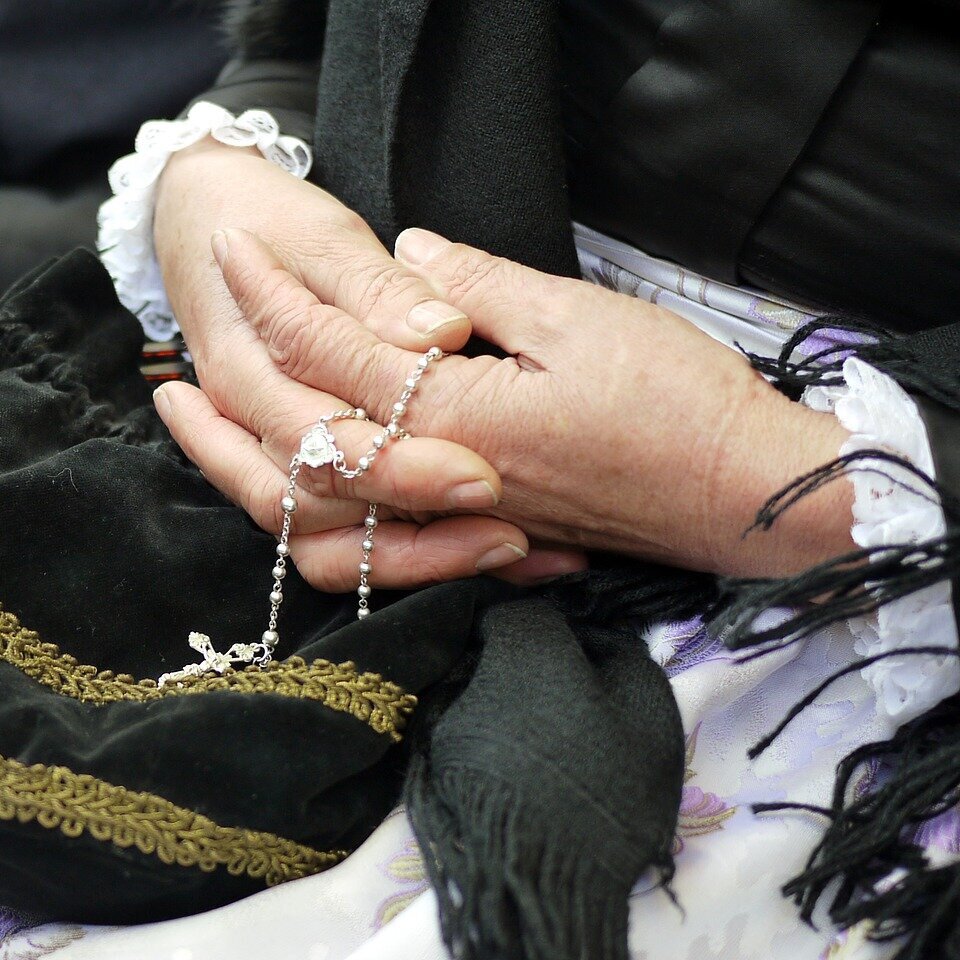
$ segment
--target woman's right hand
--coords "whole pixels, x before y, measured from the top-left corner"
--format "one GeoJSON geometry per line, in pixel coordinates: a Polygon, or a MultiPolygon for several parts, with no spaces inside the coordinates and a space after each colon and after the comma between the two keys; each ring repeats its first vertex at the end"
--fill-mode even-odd
{"type": "MultiPolygon", "coordinates": [[[[211,235],[225,227],[242,227],[265,236],[297,278],[323,301],[333,303],[409,351],[424,351],[434,344],[449,352],[462,348],[472,330],[466,315],[445,303],[425,280],[396,262],[363,219],[326,192],[274,166],[255,150],[224,146],[209,139],[172,156],[160,180],[154,230],[155,244],[168,295],[194,362],[202,393],[182,385],[157,401],[162,416],[175,391],[177,404],[191,404],[192,422],[203,427],[177,439],[190,457],[214,437],[236,454],[219,466],[226,476],[209,478],[217,487],[244,491],[242,506],[264,529],[277,534],[282,518],[279,507],[290,458],[301,437],[321,415],[351,405],[280,374],[261,339],[240,314],[210,249],[211,235]],[[244,483],[228,483],[230,473],[244,475],[244,483]]],[[[569,551],[532,550],[523,531],[504,520],[468,514],[494,505],[503,489],[496,471],[476,453],[449,441],[419,438],[392,446],[362,483],[346,484],[328,471],[309,471],[300,481],[308,503],[294,518],[296,535],[324,533],[324,574],[315,585],[329,590],[348,589],[356,583],[356,530],[363,521],[368,499],[385,503],[374,578],[380,586],[407,587],[496,568],[507,579],[526,582],[584,567],[583,556],[569,551]]],[[[349,420],[338,425],[337,435],[350,463],[368,449],[376,425],[349,420]]]]}

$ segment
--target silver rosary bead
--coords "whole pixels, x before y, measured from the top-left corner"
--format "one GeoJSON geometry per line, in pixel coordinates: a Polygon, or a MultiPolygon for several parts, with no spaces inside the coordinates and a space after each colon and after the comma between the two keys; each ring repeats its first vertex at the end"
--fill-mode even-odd
{"type": "Polygon", "coordinates": [[[284,496],[281,501],[281,507],[284,513],[291,514],[295,512],[298,506],[295,498],[291,496],[284,496]]]}
{"type": "Polygon", "coordinates": [[[289,545],[285,542],[279,542],[276,547],[276,552],[278,556],[284,558],[288,556],[290,552],[289,545]]]}
{"type": "Polygon", "coordinates": [[[271,570],[274,580],[282,580],[286,575],[286,571],[285,567],[278,564],[271,570]]]}
{"type": "Polygon", "coordinates": [[[369,539],[365,539],[361,545],[362,550],[366,553],[371,552],[374,548],[374,544],[373,540],[369,539]]]}
{"type": "Polygon", "coordinates": [[[364,523],[367,528],[371,530],[375,529],[378,525],[378,521],[376,517],[372,515],[370,515],[365,518],[364,523]]]}
{"type": "Polygon", "coordinates": [[[282,592],[275,590],[270,593],[269,597],[271,604],[278,605],[282,603],[283,597],[282,592]]]}
{"type": "Polygon", "coordinates": [[[278,631],[267,629],[269,630],[264,631],[261,639],[264,644],[271,647],[276,646],[279,639],[278,631]]]}

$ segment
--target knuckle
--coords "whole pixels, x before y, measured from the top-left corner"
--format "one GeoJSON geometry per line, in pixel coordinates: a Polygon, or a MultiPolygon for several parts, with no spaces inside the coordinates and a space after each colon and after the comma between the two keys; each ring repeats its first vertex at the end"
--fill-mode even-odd
{"type": "Polygon", "coordinates": [[[278,270],[265,277],[261,290],[262,301],[270,305],[263,310],[262,337],[272,346],[281,349],[303,313],[303,303],[297,295],[291,278],[286,273],[281,277],[274,276],[281,272],[278,270]]]}
{"type": "Polygon", "coordinates": [[[349,298],[354,302],[358,320],[363,320],[369,316],[388,307],[391,301],[396,298],[402,287],[406,278],[404,271],[397,265],[391,263],[381,264],[369,264],[358,270],[352,279],[356,290],[355,297],[349,298]]]}
{"type": "Polygon", "coordinates": [[[260,527],[270,533],[277,533],[282,528],[283,512],[268,475],[254,459],[247,464],[243,467],[237,477],[239,500],[243,507],[260,527]]]}
{"type": "Polygon", "coordinates": [[[504,388],[509,385],[505,377],[507,370],[506,362],[488,356],[474,358],[456,365],[451,364],[442,377],[437,377],[430,386],[429,402],[417,405],[413,420],[417,432],[473,446],[476,438],[486,436],[486,420],[493,420],[497,411],[501,409],[504,388]]]}
{"type": "Polygon", "coordinates": [[[288,316],[286,332],[282,345],[276,343],[273,353],[275,361],[282,371],[294,380],[307,381],[317,359],[315,352],[319,344],[323,324],[319,314],[319,310],[314,308],[307,311],[306,316],[301,312],[288,316]]]}
{"type": "Polygon", "coordinates": [[[326,218],[334,228],[347,234],[355,241],[357,234],[365,235],[371,235],[372,231],[364,218],[354,210],[339,202],[331,208],[326,218]]]}
{"type": "Polygon", "coordinates": [[[506,261],[502,258],[478,253],[462,248],[451,253],[452,261],[449,266],[449,273],[446,285],[451,295],[457,299],[465,297],[495,281],[503,271],[506,261]]]}

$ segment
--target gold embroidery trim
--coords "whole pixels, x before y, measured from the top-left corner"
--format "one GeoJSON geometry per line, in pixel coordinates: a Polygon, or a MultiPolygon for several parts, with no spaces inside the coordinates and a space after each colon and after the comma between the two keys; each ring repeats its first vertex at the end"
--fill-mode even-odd
{"type": "Polygon", "coordinates": [[[59,694],[87,703],[102,705],[121,701],[146,702],[172,697],[223,691],[258,694],[271,694],[319,702],[329,709],[349,714],[397,742],[417,703],[416,697],[376,673],[359,673],[354,662],[334,663],[320,659],[308,664],[301,657],[292,657],[281,663],[274,662],[262,669],[254,667],[225,674],[185,679],[181,685],[159,688],[153,679],[136,680],[129,675],[97,670],[94,666],[79,664],[75,658],[62,653],[56,645],[42,642],[35,632],[23,628],[17,618],[0,607],[0,658],[59,694]]]}
{"type": "Polygon", "coordinates": [[[25,765],[0,755],[0,820],[37,824],[47,829],[59,829],[66,837],[77,838],[85,832],[98,841],[109,842],[123,849],[135,847],[143,854],[157,856],[164,864],[198,868],[208,873],[224,866],[232,876],[246,876],[272,886],[318,873],[342,861],[348,851],[319,851],[270,833],[222,826],[198,813],[176,805],[160,796],[130,790],[60,766],[25,765]]]}

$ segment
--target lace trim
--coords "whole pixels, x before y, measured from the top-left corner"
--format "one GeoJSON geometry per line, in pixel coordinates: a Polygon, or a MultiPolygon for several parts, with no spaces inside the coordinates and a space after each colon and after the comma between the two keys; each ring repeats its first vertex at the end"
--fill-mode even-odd
{"type": "Polygon", "coordinates": [[[169,340],[178,329],[164,286],[155,254],[153,239],[153,221],[157,181],[171,154],[194,144],[209,135],[223,144],[241,147],[256,146],[265,158],[301,179],[307,176],[312,163],[311,150],[301,139],[280,134],[276,120],[265,110],[247,110],[238,117],[214,104],[204,101],[192,105],[185,119],[172,121],[154,120],[144,123],[136,137],[135,152],[117,160],[109,171],[109,182],[114,195],[100,207],[98,248],[102,261],[113,279],[120,301],[139,318],[148,336],[157,341],[169,340]]]}
{"type": "MultiPolygon", "coordinates": [[[[810,388],[804,394],[804,403],[816,410],[834,413],[851,435],[840,450],[840,455],[879,448],[897,454],[934,478],[934,464],[925,428],[916,405],[906,392],[891,378],[854,356],[843,362],[843,386],[810,388]]],[[[877,473],[856,470],[849,475],[855,490],[853,540],[862,547],[917,543],[946,534],[945,518],[940,505],[912,491],[911,476],[884,462],[877,473]]],[[[956,646],[958,641],[949,583],[944,581],[889,603],[870,616],[849,620],[858,654],[867,656],[917,645],[956,646]]],[[[921,714],[960,689],[960,665],[954,657],[924,656],[891,657],[863,669],[862,674],[876,691],[878,712],[901,724],[921,714]]]]}
{"type": "Polygon", "coordinates": [[[417,703],[417,698],[376,673],[359,673],[352,662],[337,664],[324,660],[316,660],[309,664],[297,656],[267,667],[228,672],[223,675],[188,678],[181,685],[159,688],[153,679],[136,680],[129,675],[97,670],[94,666],[79,664],[75,658],[61,653],[57,646],[42,642],[36,633],[22,627],[17,618],[0,607],[0,659],[16,667],[28,676],[63,696],[100,706],[121,701],[144,703],[167,698],[222,691],[249,694],[270,694],[319,702],[331,710],[348,713],[397,743],[417,703]]]}
{"type": "Polygon", "coordinates": [[[59,829],[66,837],[77,838],[86,832],[97,841],[110,842],[123,849],[134,847],[144,854],[158,857],[164,864],[198,868],[207,873],[224,866],[231,875],[261,880],[269,887],[318,873],[345,859],[348,851],[319,851],[266,832],[222,826],[207,817],[152,794],[133,791],[63,767],[39,765],[29,766],[0,755],[0,820],[38,824],[47,829],[59,829]]]}

